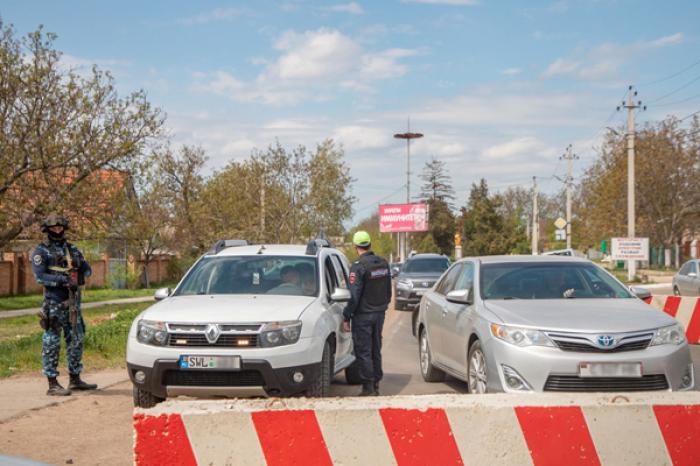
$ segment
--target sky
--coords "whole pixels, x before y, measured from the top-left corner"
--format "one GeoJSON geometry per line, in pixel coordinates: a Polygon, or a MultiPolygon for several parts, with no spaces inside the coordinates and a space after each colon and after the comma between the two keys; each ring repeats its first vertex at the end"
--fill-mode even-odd
{"type": "Polygon", "coordinates": [[[405,131],[410,117],[411,130],[425,134],[411,146],[411,197],[418,194],[420,170],[433,156],[445,162],[456,192],[458,205],[465,204],[471,184],[484,177],[496,192],[512,186],[530,187],[535,175],[544,192],[558,192],[567,166],[559,158],[570,143],[577,156],[573,175],[578,178],[593,160],[606,126],[621,128],[627,117],[616,109],[632,84],[648,110],[637,113],[639,125],[673,115],[681,118],[700,109],[700,1],[598,0],[521,1],[471,0],[312,1],[296,0],[233,2],[201,1],[32,1],[4,0],[0,6],[0,17],[23,35],[41,26],[58,35],[55,47],[63,52],[66,66],[86,71],[93,63],[112,72],[121,95],[141,88],[167,115],[166,126],[174,144],[199,144],[208,154],[208,174],[277,141],[289,149],[301,145],[311,148],[329,136],[343,145],[354,182],[355,221],[374,213],[379,203],[398,203],[406,200],[406,145],[392,134],[405,131]]]}

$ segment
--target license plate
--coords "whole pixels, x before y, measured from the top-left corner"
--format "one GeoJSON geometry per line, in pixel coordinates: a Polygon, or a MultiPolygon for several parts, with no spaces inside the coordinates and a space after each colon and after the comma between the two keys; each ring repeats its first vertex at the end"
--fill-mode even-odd
{"type": "Polygon", "coordinates": [[[189,355],[180,355],[179,365],[180,369],[228,369],[239,370],[241,366],[241,361],[240,356],[211,356],[189,355]]]}
{"type": "Polygon", "coordinates": [[[579,368],[579,373],[580,377],[642,377],[642,366],[641,362],[609,363],[599,363],[581,362],[579,368]]]}
{"type": "Polygon", "coordinates": [[[417,290],[419,291],[415,291],[415,295],[418,296],[422,296],[424,293],[424,291],[422,290],[417,290]]]}

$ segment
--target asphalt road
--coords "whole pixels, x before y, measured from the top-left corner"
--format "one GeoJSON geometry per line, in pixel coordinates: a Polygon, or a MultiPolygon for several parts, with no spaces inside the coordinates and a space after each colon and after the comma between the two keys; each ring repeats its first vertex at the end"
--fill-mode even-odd
{"type": "MultiPolygon", "coordinates": [[[[420,374],[418,359],[418,342],[411,334],[411,312],[389,310],[387,314],[384,330],[383,343],[383,355],[384,377],[380,387],[380,395],[415,394],[460,393],[467,393],[466,383],[448,376],[444,383],[430,383],[424,382],[420,374]]],[[[360,386],[348,386],[345,382],[344,375],[338,373],[331,390],[333,396],[356,395],[360,390],[360,386]]],[[[700,345],[691,345],[691,356],[694,363],[696,378],[696,390],[700,388],[700,345]]]]}

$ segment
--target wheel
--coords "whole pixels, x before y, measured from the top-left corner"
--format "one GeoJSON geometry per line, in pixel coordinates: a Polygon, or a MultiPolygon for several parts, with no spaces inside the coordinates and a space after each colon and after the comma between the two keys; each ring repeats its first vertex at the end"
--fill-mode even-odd
{"type": "Polygon", "coordinates": [[[316,380],[314,380],[306,392],[306,395],[310,397],[326,397],[330,395],[330,386],[333,373],[333,366],[332,368],[333,359],[331,352],[331,347],[328,341],[325,342],[323,351],[320,371],[316,380]]]}
{"type": "Polygon", "coordinates": [[[476,339],[469,349],[468,362],[468,383],[469,393],[473,393],[482,394],[487,392],[487,370],[485,358],[481,346],[480,341],[476,339]]]}
{"type": "Polygon", "coordinates": [[[442,382],[445,378],[445,373],[441,370],[432,365],[432,357],[426,331],[423,327],[420,332],[419,351],[419,358],[421,374],[423,378],[426,382],[442,382]]]}
{"type": "Polygon", "coordinates": [[[419,336],[418,335],[418,309],[415,309],[412,314],[412,335],[415,337],[419,336]]]}
{"type": "Polygon", "coordinates": [[[346,382],[350,385],[358,385],[362,384],[362,380],[360,376],[359,366],[356,360],[349,366],[345,370],[345,374],[346,382]]]}
{"type": "Polygon", "coordinates": [[[673,294],[676,296],[680,296],[681,294],[679,288],[676,286],[674,286],[673,289],[673,294]]]}
{"type": "Polygon", "coordinates": [[[151,393],[134,386],[133,389],[133,403],[135,407],[146,408],[151,408],[155,406],[160,402],[164,401],[164,398],[158,397],[151,393]]]}

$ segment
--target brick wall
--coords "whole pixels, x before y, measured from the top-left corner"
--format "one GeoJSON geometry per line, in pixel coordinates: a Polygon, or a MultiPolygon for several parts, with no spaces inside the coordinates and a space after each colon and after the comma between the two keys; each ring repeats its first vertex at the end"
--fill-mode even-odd
{"type": "Polygon", "coordinates": [[[7,261],[0,261],[0,295],[8,295],[13,294],[14,281],[13,266],[13,262],[7,261]]]}

